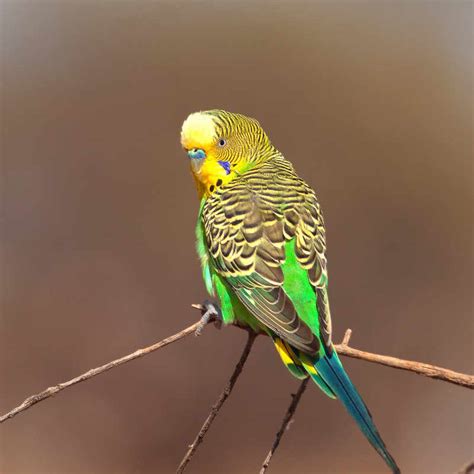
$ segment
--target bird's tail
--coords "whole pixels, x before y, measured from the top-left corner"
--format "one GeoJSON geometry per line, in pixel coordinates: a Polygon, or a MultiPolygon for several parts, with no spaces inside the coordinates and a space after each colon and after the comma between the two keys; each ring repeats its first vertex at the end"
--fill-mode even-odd
{"type": "Polygon", "coordinates": [[[357,423],[359,427],[372,445],[385,461],[394,474],[399,474],[400,470],[395,461],[388,451],[378,431],[364,402],[346,373],[335,350],[333,350],[331,355],[326,355],[315,362],[313,358],[293,348],[286,342],[277,336],[273,336],[275,346],[282,360],[290,372],[299,379],[304,379],[309,374],[313,380],[330,398],[339,398],[347,410],[357,423]]]}
{"type": "Polygon", "coordinates": [[[363,433],[375,449],[385,461],[394,474],[400,474],[400,470],[395,461],[388,451],[380,435],[364,402],[349,378],[342,365],[337,354],[334,350],[330,356],[326,355],[310,366],[309,367],[305,356],[302,357],[302,361],[305,368],[316,383],[321,387],[321,379],[326,384],[338,399],[342,402],[346,409],[355,420],[363,433]]]}

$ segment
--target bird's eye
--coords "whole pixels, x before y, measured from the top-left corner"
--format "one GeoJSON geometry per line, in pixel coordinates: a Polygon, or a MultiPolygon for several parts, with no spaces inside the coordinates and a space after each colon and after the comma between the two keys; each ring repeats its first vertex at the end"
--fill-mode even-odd
{"type": "Polygon", "coordinates": [[[219,139],[218,144],[220,147],[224,147],[226,144],[227,143],[225,139],[224,138],[220,138],[222,139],[219,139]]]}

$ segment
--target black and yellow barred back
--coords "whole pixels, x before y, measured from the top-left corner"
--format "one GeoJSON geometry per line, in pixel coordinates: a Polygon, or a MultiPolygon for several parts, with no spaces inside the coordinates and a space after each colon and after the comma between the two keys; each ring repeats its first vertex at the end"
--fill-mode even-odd
{"type": "Polygon", "coordinates": [[[317,295],[320,333],[327,350],[331,352],[331,325],[326,293],[327,273],[325,252],[326,248],[324,222],[314,191],[295,173],[291,164],[269,144],[269,154],[212,194],[204,204],[201,215],[208,247],[218,273],[225,277],[230,283],[242,302],[259,319],[295,347],[313,355],[320,350],[318,338],[313,331],[297,314],[293,304],[284,291],[282,265],[285,260],[285,243],[294,239],[296,256],[301,266],[307,270],[309,279],[317,295]]]}

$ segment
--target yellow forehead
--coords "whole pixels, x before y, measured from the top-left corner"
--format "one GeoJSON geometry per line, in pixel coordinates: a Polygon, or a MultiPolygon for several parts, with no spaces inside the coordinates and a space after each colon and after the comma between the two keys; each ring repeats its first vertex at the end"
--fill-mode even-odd
{"type": "Polygon", "coordinates": [[[181,132],[181,143],[184,148],[189,149],[195,148],[206,149],[214,144],[216,137],[216,131],[215,124],[211,116],[204,113],[198,112],[192,114],[184,121],[181,132]]]}

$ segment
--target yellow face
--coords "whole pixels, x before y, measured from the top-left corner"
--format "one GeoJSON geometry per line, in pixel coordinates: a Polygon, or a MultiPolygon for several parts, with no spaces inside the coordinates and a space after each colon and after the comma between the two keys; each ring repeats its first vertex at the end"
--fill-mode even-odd
{"type": "Polygon", "coordinates": [[[271,156],[276,151],[268,139],[265,133],[256,120],[246,116],[221,110],[212,110],[190,114],[183,124],[181,134],[181,143],[190,158],[191,169],[197,185],[199,196],[208,196],[224,185],[240,173],[271,156]]]}
{"type": "Polygon", "coordinates": [[[208,113],[202,112],[198,112],[190,115],[183,124],[181,134],[181,144],[186,151],[190,160],[191,170],[195,179],[199,195],[210,195],[232,178],[232,171],[235,171],[235,165],[224,159],[223,153],[228,145],[227,140],[224,136],[220,136],[219,131],[213,116],[208,113]]]}

